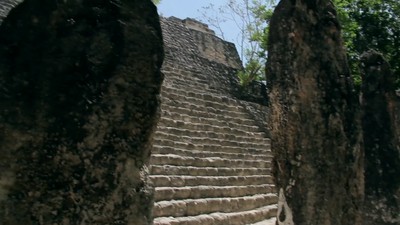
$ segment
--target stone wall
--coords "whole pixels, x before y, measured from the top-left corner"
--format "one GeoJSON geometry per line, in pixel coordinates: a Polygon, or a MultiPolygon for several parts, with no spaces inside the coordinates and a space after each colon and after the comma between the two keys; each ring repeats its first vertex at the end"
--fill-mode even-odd
{"type": "Polygon", "coordinates": [[[331,1],[282,0],[276,8],[270,23],[268,71],[267,75],[271,112],[270,119],[272,149],[274,153],[274,172],[279,193],[278,224],[283,225],[303,224],[336,225],[362,225],[360,208],[363,198],[363,155],[361,144],[360,107],[358,103],[358,96],[354,92],[335,10],[331,1]]]}
{"type": "MultiPolygon", "coordinates": [[[[161,18],[161,25],[163,30],[164,42],[169,44],[165,45],[166,61],[170,62],[172,67],[182,67],[189,71],[198,71],[198,73],[204,73],[209,75],[209,85],[226,93],[234,93],[238,88],[238,80],[235,74],[237,70],[241,68],[241,63],[235,47],[233,43],[226,42],[209,32],[199,31],[199,28],[193,29],[194,20],[190,19],[183,20],[173,17],[161,18]]],[[[198,22],[197,27],[201,27],[202,23],[198,22]]],[[[167,64],[165,67],[169,67],[167,64]]]]}
{"type": "Polygon", "coordinates": [[[148,166],[153,132],[159,117],[159,96],[162,77],[160,70],[163,59],[162,37],[156,7],[148,0],[98,1],[47,1],[26,0],[11,11],[0,27],[0,225],[61,224],[65,225],[86,224],[119,224],[142,225],[152,224],[152,206],[153,192],[148,180],[148,166]]]}
{"type": "Polygon", "coordinates": [[[219,89],[227,94],[232,95],[242,100],[254,102],[261,104],[267,104],[267,99],[265,85],[258,82],[252,83],[245,91],[240,87],[237,75],[238,71],[243,69],[238,53],[234,44],[223,40],[215,35],[214,31],[210,30],[207,25],[193,19],[189,18],[182,20],[175,17],[170,17],[161,19],[165,43],[169,43],[165,46],[166,50],[166,59],[177,65],[184,67],[188,70],[197,70],[208,74],[211,87],[215,89],[219,89]]]}

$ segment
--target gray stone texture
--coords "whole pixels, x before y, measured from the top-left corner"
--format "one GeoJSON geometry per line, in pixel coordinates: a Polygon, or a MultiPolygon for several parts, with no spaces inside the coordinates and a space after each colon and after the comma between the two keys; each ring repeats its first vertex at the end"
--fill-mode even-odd
{"type": "Polygon", "coordinates": [[[362,122],[364,135],[365,155],[365,192],[366,197],[364,215],[364,225],[373,225],[377,224],[388,225],[400,224],[400,132],[399,134],[400,101],[395,91],[395,78],[390,70],[390,66],[381,53],[370,51],[363,54],[361,58],[362,84],[362,103],[363,117],[362,122]]]}
{"type": "Polygon", "coordinates": [[[1,24],[4,18],[8,15],[9,11],[21,2],[24,0],[0,0],[0,24],[1,24]]]}
{"type": "Polygon", "coordinates": [[[94,1],[45,1],[26,0],[11,11],[0,27],[0,225],[60,224],[64,225],[87,224],[128,224],[133,225],[152,224],[152,212],[153,192],[148,179],[148,165],[153,132],[159,117],[159,96],[162,77],[160,70],[163,59],[163,50],[160,24],[156,9],[150,0],[94,1]]]}
{"type": "Polygon", "coordinates": [[[240,225],[257,223],[272,224],[275,216],[277,199],[271,174],[271,159],[270,142],[262,128],[266,127],[266,106],[239,100],[232,95],[238,86],[235,74],[240,67],[240,61],[236,50],[232,44],[214,36],[212,31],[205,25],[192,19],[181,20],[173,17],[161,19],[166,55],[162,70],[165,75],[161,93],[162,107],[162,115],[155,136],[151,159],[151,178],[155,187],[154,225],[186,224],[240,225]]]}
{"type": "Polygon", "coordinates": [[[161,24],[163,31],[165,46],[165,55],[166,61],[170,61],[175,66],[182,66],[188,71],[197,71],[208,75],[207,79],[211,88],[227,94],[235,92],[238,88],[238,80],[235,72],[242,67],[240,59],[233,43],[226,42],[209,32],[204,24],[191,19],[181,20],[174,17],[168,18],[161,18],[161,24]],[[196,21],[196,29],[192,29],[196,21]],[[202,27],[202,31],[199,27],[202,27]]]}
{"type": "Polygon", "coordinates": [[[363,156],[361,145],[360,107],[357,94],[353,92],[352,83],[334,7],[330,0],[282,0],[276,8],[270,24],[270,29],[267,74],[271,113],[270,120],[272,149],[274,153],[274,171],[277,187],[280,192],[278,207],[278,224],[290,225],[294,224],[299,225],[361,225],[361,207],[363,196],[363,156]]]}
{"type": "Polygon", "coordinates": [[[183,66],[187,71],[194,70],[200,71],[207,75],[207,79],[210,87],[223,93],[232,95],[242,100],[249,101],[266,105],[266,98],[265,85],[258,82],[253,82],[244,92],[241,88],[236,73],[242,69],[242,63],[238,53],[234,44],[223,40],[215,35],[214,31],[209,29],[207,25],[193,19],[189,18],[182,20],[175,17],[161,18],[161,22],[163,31],[166,53],[166,59],[170,60],[176,65],[183,66]]]}

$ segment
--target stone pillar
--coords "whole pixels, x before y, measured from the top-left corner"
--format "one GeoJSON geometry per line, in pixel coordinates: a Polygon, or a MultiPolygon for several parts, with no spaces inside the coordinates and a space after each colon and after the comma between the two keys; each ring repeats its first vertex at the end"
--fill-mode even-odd
{"type": "Polygon", "coordinates": [[[148,177],[148,164],[152,142],[152,135],[159,117],[159,94],[162,78],[160,71],[163,55],[161,31],[156,8],[150,0],[92,1],[86,0],[50,1],[26,0],[11,11],[0,27],[0,218],[0,225],[34,225],[118,224],[135,225],[152,224],[152,190],[148,177]]]}
{"type": "Polygon", "coordinates": [[[279,194],[278,225],[361,225],[361,206],[363,198],[363,152],[360,144],[362,139],[358,96],[354,91],[344,48],[342,43],[340,29],[334,7],[330,0],[282,0],[278,5],[271,20],[268,52],[267,75],[271,114],[270,119],[272,143],[272,149],[274,153],[274,173],[279,194]]]}
{"type": "Polygon", "coordinates": [[[362,105],[363,115],[362,122],[364,135],[365,163],[365,192],[366,197],[364,214],[365,216],[365,225],[373,225],[377,224],[386,225],[391,225],[400,224],[400,135],[397,120],[400,114],[399,101],[395,91],[395,78],[390,70],[390,66],[381,53],[370,51],[363,54],[361,58],[362,84],[362,105]]]}

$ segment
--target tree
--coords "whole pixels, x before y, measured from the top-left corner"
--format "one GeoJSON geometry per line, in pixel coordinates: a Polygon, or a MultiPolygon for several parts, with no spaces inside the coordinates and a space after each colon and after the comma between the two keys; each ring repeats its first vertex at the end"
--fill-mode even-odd
{"type": "Polygon", "coordinates": [[[353,76],[358,86],[361,82],[360,75],[360,71],[358,66],[360,55],[364,52],[371,49],[383,53],[388,60],[392,68],[394,74],[397,80],[397,87],[400,87],[400,62],[398,59],[400,55],[400,3],[396,0],[333,0],[338,10],[339,20],[342,26],[343,36],[344,41],[347,48],[348,56],[353,76]]]}
{"type": "Polygon", "coordinates": [[[152,2],[156,5],[160,4],[161,0],[152,0],[152,2]]]}
{"type": "Polygon", "coordinates": [[[231,23],[240,31],[235,41],[238,45],[239,54],[244,64],[244,69],[238,72],[238,75],[241,85],[246,86],[254,80],[265,80],[264,70],[267,56],[266,52],[268,41],[268,24],[272,14],[273,4],[276,2],[273,0],[229,0],[226,4],[217,8],[212,3],[201,11],[203,21],[216,29],[217,33],[221,38],[226,39],[222,28],[222,24],[227,23],[231,23]]]}
{"type": "MultiPolygon", "coordinates": [[[[400,87],[400,62],[398,59],[400,56],[400,3],[396,0],[333,0],[337,9],[339,21],[342,27],[342,33],[347,52],[352,75],[356,85],[359,87],[361,83],[361,79],[359,67],[359,59],[361,54],[367,50],[372,49],[383,53],[389,62],[397,80],[397,87],[400,87]]],[[[240,80],[244,85],[256,79],[264,78],[264,65],[268,56],[267,51],[269,24],[275,2],[272,0],[229,0],[227,4],[216,9],[214,4],[204,8],[202,13],[204,21],[216,29],[220,36],[225,39],[221,24],[232,21],[240,31],[236,41],[238,44],[239,53],[244,63],[244,70],[238,73],[240,80]]]]}

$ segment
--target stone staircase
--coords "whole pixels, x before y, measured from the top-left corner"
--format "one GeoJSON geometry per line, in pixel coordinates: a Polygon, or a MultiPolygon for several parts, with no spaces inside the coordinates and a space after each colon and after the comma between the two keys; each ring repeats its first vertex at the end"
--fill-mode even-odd
{"type": "Polygon", "coordinates": [[[248,224],[271,225],[275,223],[277,197],[271,174],[271,159],[270,142],[265,131],[265,106],[238,100],[232,97],[237,85],[236,71],[242,66],[234,45],[218,38],[203,24],[191,19],[181,20],[177,18],[161,18],[165,47],[165,59],[162,69],[165,76],[161,92],[161,118],[154,136],[154,145],[151,158],[151,179],[155,187],[154,225],[244,225],[248,224]]]}
{"type": "Polygon", "coordinates": [[[272,155],[270,149],[270,141],[257,125],[246,109],[249,104],[261,111],[262,107],[252,103],[247,103],[234,99],[212,87],[204,74],[198,71],[189,71],[181,66],[165,63],[164,68],[165,79],[162,89],[162,115],[156,132],[151,161],[151,178],[155,186],[154,225],[163,225],[182,224],[189,225],[196,224],[207,225],[216,224],[220,225],[275,224],[277,198],[270,171],[272,155]],[[182,74],[187,74],[183,79],[182,74]]]}

